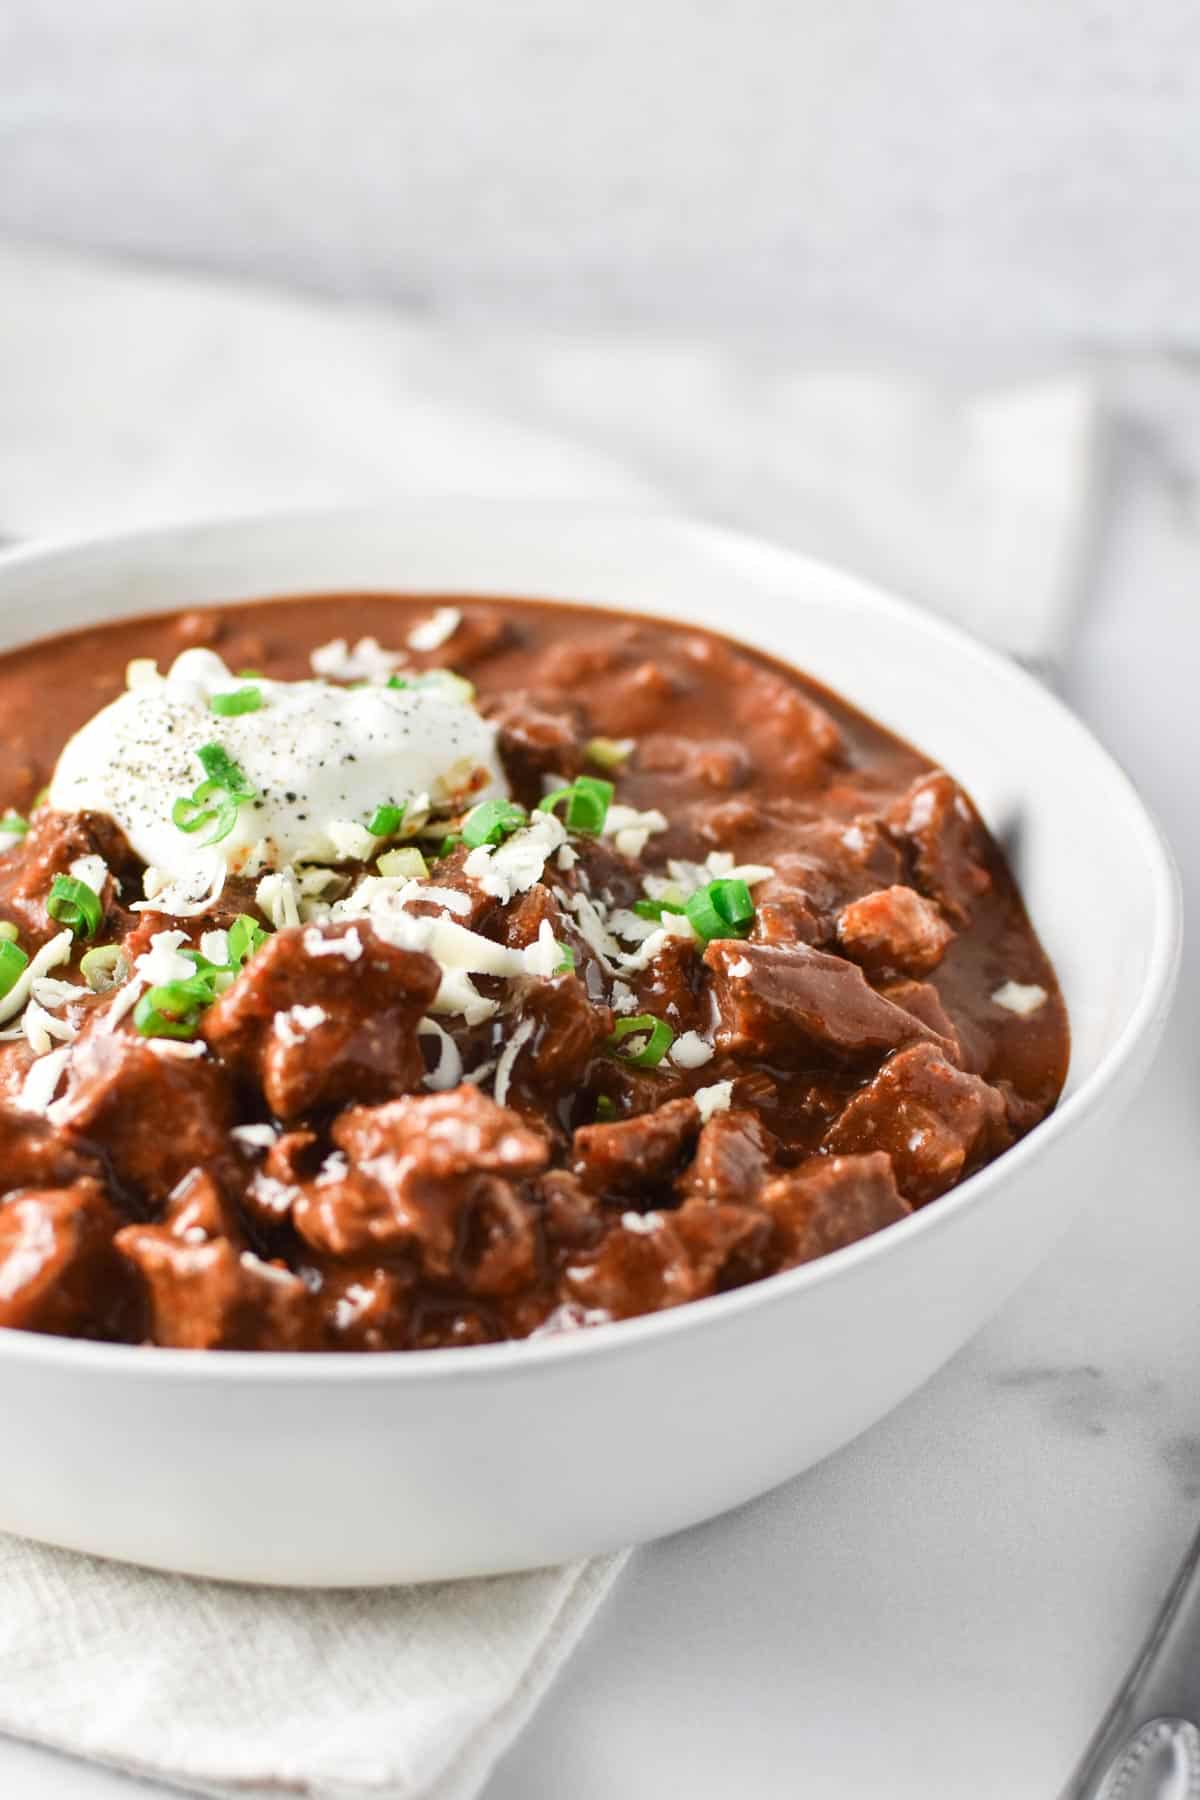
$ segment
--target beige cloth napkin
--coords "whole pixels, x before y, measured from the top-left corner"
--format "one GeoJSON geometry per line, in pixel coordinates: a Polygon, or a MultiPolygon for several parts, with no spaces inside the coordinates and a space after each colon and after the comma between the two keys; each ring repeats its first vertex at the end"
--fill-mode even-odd
{"type": "MultiPolygon", "coordinates": [[[[0,534],[33,537],[115,528],[211,513],[439,490],[665,501],[743,522],[893,581],[1027,657],[1052,657],[1069,619],[1092,465],[1093,405],[1087,384],[1067,378],[1015,391],[957,393],[904,380],[783,366],[728,349],[646,340],[558,341],[460,328],[0,244],[0,534]]],[[[148,1573],[11,1540],[0,1540],[0,1730],[204,1793],[339,1800],[470,1800],[553,1677],[618,1572],[619,1556],[562,1569],[417,1589],[323,1595],[237,1588],[148,1573]]]]}

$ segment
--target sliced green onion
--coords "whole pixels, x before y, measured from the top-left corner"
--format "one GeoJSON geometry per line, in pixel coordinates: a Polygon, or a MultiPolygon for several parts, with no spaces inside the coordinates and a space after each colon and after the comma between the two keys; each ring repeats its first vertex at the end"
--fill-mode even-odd
{"type": "Polygon", "coordinates": [[[199,786],[191,798],[178,798],[172,809],[172,820],[178,829],[190,834],[211,825],[212,829],[209,835],[201,841],[201,848],[214,845],[230,835],[237,823],[240,801],[224,785],[215,781],[206,781],[199,786]]]}
{"type": "Polygon", "coordinates": [[[385,838],[393,835],[400,829],[407,808],[385,803],[377,808],[368,823],[367,829],[373,836],[385,838]]]}
{"type": "Polygon", "coordinates": [[[73,877],[59,875],[54,878],[47,903],[47,912],[52,919],[70,928],[77,937],[92,938],[102,923],[104,911],[100,898],[89,885],[73,877]]]}
{"type": "Polygon", "coordinates": [[[0,833],[17,836],[24,836],[30,830],[29,821],[15,812],[8,812],[0,820],[0,833]]]}
{"type": "Polygon", "coordinates": [[[219,744],[208,744],[198,748],[196,754],[210,782],[217,783],[228,790],[235,798],[247,800],[256,799],[257,795],[241,768],[219,744]]]}
{"type": "Polygon", "coordinates": [[[237,677],[243,680],[259,680],[263,678],[263,671],[252,668],[244,668],[236,671],[237,677]]]}
{"type": "Polygon", "coordinates": [[[129,962],[123,950],[117,945],[97,946],[86,952],[80,961],[80,971],[89,988],[95,993],[104,993],[121,984],[127,979],[130,972],[129,962]]]}
{"type": "Polygon", "coordinates": [[[27,967],[29,959],[26,953],[12,940],[5,938],[0,940],[0,997],[7,995],[15,985],[27,967]]]}
{"type": "Polygon", "coordinates": [[[229,965],[218,965],[211,962],[199,951],[192,948],[184,948],[180,954],[193,963],[197,974],[185,986],[195,984],[197,995],[202,994],[206,1004],[210,1003],[219,995],[227,991],[234,981],[236,972],[229,965]]]}
{"type": "Polygon", "coordinates": [[[634,902],[632,910],[640,917],[653,921],[659,921],[666,914],[682,915],[685,911],[685,906],[666,900],[642,899],[634,902]]]}
{"type": "Polygon", "coordinates": [[[661,1063],[675,1039],[675,1033],[666,1022],[648,1013],[620,1019],[607,1043],[624,1060],[637,1067],[654,1067],[661,1063]],[[646,1042],[640,1049],[634,1050],[619,1048],[630,1036],[646,1037],[646,1042]]]}
{"type": "Polygon", "coordinates": [[[463,838],[457,834],[449,834],[443,838],[435,853],[435,860],[439,860],[452,854],[463,842],[463,838]]]}
{"type": "Polygon", "coordinates": [[[740,879],[721,879],[709,883],[688,898],[684,910],[695,931],[705,941],[747,935],[755,916],[755,907],[746,883],[740,879]]]}
{"type": "Polygon", "coordinates": [[[241,914],[231,925],[227,934],[229,961],[229,967],[238,972],[247,960],[257,952],[267,940],[269,934],[252,916],[241,914]]]}
{"type": "Polygon", "coordinates": [[[406,688],[409,684],[408,680],[393,673],[388,679],[386,684],[387,688],[395,690],[406,688]]]}
{"type": "Polygon", "coordinates": [[[177,799],[172,808],[172,820],[177,828],[189,834],[211,826],[210,834],[201,841],[202,847],[209,847],[228,837],[236,826],[239,807],[242,803],[256,800],[258,796],[240,767],[220,745],[210,744],[198,748],[196,754],[207,776],[190,797],[177,799]]]}
{"type": "Polygon", "coordinates": [[[139,1000],[133,1014],[136,1029],[142,1036],[171,1038],[185,1041],[195,1038],[203,1010],[211,1002],[212,993],[207,982],[199,977],[150,988],[139,1000]]]}
{"type": "Polygon", "coordinates": [[[557,948],[560,954],[560,958],[553,971],[555,975],[573,971],[576,966],[576,956],[573,947],[561,941],[557,941],[557,948]]]}
{"type": "Polygon", "coordinates": [[[264,702],[261,688],[251,685],[229,693],[211,695],[210,706],[213,713],[223,717],[237,716],[255,712],[263,708],[264,702]]]}
{"type": "Polygon", "coordinates": [[[5,941],[16,942],[19,937],[19,930],[14,922],[7,920],[0,920],[0,940],[5,941]]]}
{"type": "Polygon", "coordinates": [[[378,858],[377,866],[381,874],[387,877],[403,877],[409,879],[422,879],[428,875],[428,866],[422,853],[414,847],[406,847],[386,852],[378,858]]]}
{"type": "Polygon", "coordinates": [[[617,767],[628,759],[635,747],[635,742],[632,738],[616,739],[601,736],[594,738],[587,743],[585,752],[587,759],[598,766],[609,768],[617,767]]]}
{"type": "Polygon", "coordinates": [[[600,1095],[596,1102],[595,1118],[597,1123],[604,1123],[614,1121],[618,1116],[617,1109],[611,1098],[606,1095],[600,1095]]]}
{"type": "Polygon", "coordinates": [[[479,804],[468,813],[462,827],[462,841],[473,849],[487,844],[498,845],[526,823],[527,815],[524,808],[513,802],[501,800],[491,800],[479,804]]]}
{"type": "Polygon", "coordinates": [[[565,823],[568,829],[589,835],[600,835],[615,791],[612,783],[605,779],[579,775],[572,784],[545,797],[540,803],[541,811],[551,812],[562,802],[566,801],[565,823]]]}

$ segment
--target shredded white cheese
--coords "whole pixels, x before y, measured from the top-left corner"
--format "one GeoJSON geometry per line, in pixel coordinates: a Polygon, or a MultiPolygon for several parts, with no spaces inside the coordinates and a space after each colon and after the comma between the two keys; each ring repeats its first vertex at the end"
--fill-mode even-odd
{"type": "Polygon", "coordinates": [[[69,929],[65,929],[46,944],[33,956],[12,987],[0,1001],[0,1023],[6,1022],[21,1012],[29,1000],[34,982],[49,973],[51,969],[69,961],[72,952],[73,934],[69,929]]]}
{"type": "Polygon", "coordinates": [[[146,1040],[148,1048],[160,1057],[177,1060],[189,1060],[202,1058],[207,1055],[207,1046],[201,1039],[188,1042],[159,1038],[151,1038],[146,1040]]]}
{"type": "Polygon", "coordinates": [[[325,937],[319,930],[311,928],[304,932],[303,946],[310,957],[338,956],[349,962],[357,962],[364,955],[364,946],[359,932],[352,927],[341,936],[333,938],[325,937]]]}
{"type": "Polygon", "coordinates": [[[679,1068],[686,1069],[698,1068],[713,1058],[715,1053],[714,1046],[694,1030],[680,1034],[673,1042],[670,1052],[671,1059],[679,1068]]]}
{"type": "Polygon", "coordinates": [[[1042,1007],[1049,997],[1047,991],[1038,984],[1025,985],[1009,980],[991,994],[992,1003],[1023,1017],[1031,1015],[1042,1007]]]}
{"type": "Polygon", "coordinates": [[[22,1015],[22,1029],[36,1057],[51,1052],[54,1040],[71,1042],[78,1034],[77,1027],[56,1018],[35,1000],[31,998],[22,1015]]]}
{"type": "Polygon", "coordinates": [[[32,984],[32,999],[50,1011],[55,1011],[65,1005],[75,1003],[88,996],[90,990],[76,983],[58,980],[52,977],[40,977],[32,984]]]}
{"type": "Polygon", "coordinates": [[[208,961],[220,968],[227,966],[229,961],[229,951],[228,932],[219,929],[206,932],[200,938],[200,953],[208,961]]]}
{"type": "Polygon", "coordinates": [[[494,1098],[498,1105],[506,1104],[516,1063],[521,1051],[533,1035],[535,1028],[534,1020],[527,1018],[520,1023],[502,1051],[497,1067],[494,1089],[494,1098]]]}
{"type": "Polygon", "coordinates": [[[418,1031],[421,1035],[434,1036],[438,1041],[438,1062],[423,1076],[424,1085],[433,1091],[447,1091],[457,1086],[463,1078],[463,1068],[461,1054],[453,1038],[433,1018],[425,1017],[419,1022],[418,1031]]]}
{"type": "Polygon", "coordinates": [[[551,814],[535,811],[528,826],[518,831],[498,846],[483,845],[471,851],[464,864],[464,872],[479,884],[485,893],[507,904],[518,893],[527,892],[541,877],[549,857],[565,845],[566,829],[558,818],[551,814]]]}
{"type": "Polygon", "coordinates": [[[646,970],[672,939],[680,939],[691,942],[697,941],[695,930],[685,915],[665,913],[651,936],[645,940],[637,952],[630,954],[620,954],[616,960],[625,971],[634,972],[646,970]]]}
{"type": "Polygon", "coordinates": [[[143,881],[146,899],[134,903],[131,910],[138,912],[158,912],[177,917],[199,916],[211,910],[223,890],[226,877],[226,864],[220,857],[206,857],[198,860],[194,868],[175,880],[171,880],[164,871],[153,866],[147,868],[143,881]]]}
{"type": "Polygon", "coordinates": [[[296,1004],[286,1011],[275,1015],[273,1028],[275,1036],[286,1046],[294,1047],[302,1042],[308,1033],[327,1021],[329,1016],[325,1009],[318,1005],[296,1004]]]}
{"type": "Polygon", "coordinates": [[[611,804],[608,809],[602,834],[613,837],[615,847],[620,854],[634,859],[641,855],[650,836],[668,828],[668,820],[658,808],[642,811],[620,804],[611,804]]]}
{"type": "Polygon", "coordinates": [[[270,1150],[277,1140],[279,1135],[276,1127],[268,1123],[254,1123],[232,1127],[230,1136],[249,1149],[270,1150]]]}
{"type": "Polygon", "coordinates": [[[69,867],[69,873],[71,877],[82,882],[90,888],[99,896],[102,892],[109,875],[108,866],[99,855],[84,855],[74,860],[69,867]]]}
{"type": "Polygon", "coordinates": [[[289,866],[267,875],[258,884],[255,894],[256,904],[276,930],[298,927],[301,921],[299,908],[300,892],[294,872],[289,866]]]}
{"type": "Polygon", "coordinates": [[[652,1211],[642,1214],[632,1211],[627,1211],[621,1215],[620,1224],[627,1232],[636,1235],[652,1235],[662,1228],[663,1222],[661,1214],[652,1211]]]}
{"type": "Polygon", "coordinates": [[[195,965],[180,953],[180,947],[188,941],[186,932],[174,930],[152,935],[150,950],[136,959],[135,966],[138,975],[146,985],[157,986],[190,979],[196,972],[195,965]]]}
{"type": "Polygon", "coordinates": [[[443,607],[436,610],[430,618],[417,626],[409,633],[406,641],[410,649],[417,652],[428,652],[441,647],[459,628],[462,618],[461,610],[454,607],[443,607]]]}
{"type": "Polygon", "coordinates": [[[314,673],[327,679],[350,681],[361,680],[382,683],[397,669],[408,662],[405,653],[385,651],[374,637],[363,637],[351,649],[344,638],[335,639],[311,652],[310,662],[314,673]]]}
{"type": "Polygon", "coordinates": [[[367,827],[352,820],[336,819],[329,822],[326,832],[337,856],[349,861],[365,861],[371,858],[375,850],[377,841],[367,827]]]}
{"type": "Polygon", "coordinates": [[[44,1114],[49,1111],[60,1081],[68,1066],[73,1052],[72,1045],[68,1044],[58,1050],[52,1050],[38,1058],[30,1068],[15,1103],[20,1109],[28,1112],[44,1114]]]}
{"type": "Polygon", "coordinates": [[[540,924],[537,939],[522,951],[526,972],[533,977],[551,978],[559,971],[563,961],[563,951],[548,920],[543,919],[540,924]]]}
{"type": "Polygon", "coordinates": [[[715,1113],[730,1109],[734,1081],[730,1079],[696,1090],[692,1097],[700,1113],[702,1121],[707,1122],[715,1113]]]}

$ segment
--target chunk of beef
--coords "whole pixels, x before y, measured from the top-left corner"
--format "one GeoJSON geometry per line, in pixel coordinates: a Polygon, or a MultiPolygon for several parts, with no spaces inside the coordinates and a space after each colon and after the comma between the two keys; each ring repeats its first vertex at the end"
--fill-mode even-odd
{"type": "Polygon", "coordinates": [[[589,1191],[577,1176],[566,1170],[550,1170],[540,1178],[539,1187],[541,1200],[543,1229],[547,1247],[551,1252],[593,1247],[603,1234],[606,1222],[605,1211],[598,1197],[589,1191]]]}
{"type": "Polygon", "coordinates": [[[302,1279],[281,1265],[265,1261],[221,1237],[195,1241],[177,1235],[169,1226],[136,1224],[123,1227],[116,1235],[116,1247],[140,1278],[146,1304],[148,1340],[161,1346],[189,1349],[295,1350],[310,1347],[315,1335],[314,1303],[302,1279]]]}
{"type": "Polygon", "coordinates": [[[522,1292],[537,1278],[537,1211],[516,1184],[494,1175],[481,1174],[466,1178],[466,1188],[458,1210],[457,1237],[449,1278],[472,1296],[495,1297],[522,1292]]]}
{"type": "Polygon", "coordinates": [[[572,1146],[574,1171],[592,1192],[638,1196],[670,1182],[680,1170],[700,1130],[700,1115],[693,1099],[673,1099],[649,1113],[611,1123],[583,1126],[575,1131],[572,1146]]]}
{"type": "Polygon", "coordinates": [[[416,1028],[440,985],[440,971],[433,958],[389,945],[364,923],[349,927],[314,927],[276,932],[248,964],[236,982],[205,1014],[201,1032],[214,1051],[244,1076],[257,1079],[273,1112],[282,1119],[294,1119],[315,1108],[353,1100],[380,1100],[417,1088],[425,1071],[416,1028]]]}
{"type": "Polygon", "coordinates": [[[561,1296],[564,1301],[578,1303],[591,1312],[612,1319],[628,1318],[680,1305],[700,1296],[702,1281],[667,1214],[637,1214],[634,1230],[615,1222],[597,1249],[570,1259],[561,1277],[561,1296]]]}
{"type": "Polygon", "coordinates": [[[548,886],[541,882],[536,882],[510,906],[503,919],[504,942],[512,948],[527,948],[538,940],[543,924],[547,924],[557,940],[562,941],[565,934],[565,914],[548,886]]]}
{"type": "Polygon", "coordinates": [[[234,1209],[211,1170],[196,1167],[181,1181],[168,1198],[161,1222],[173,1236],[187,1242],[194,1243],[217,1237],[240,1238],[234,1209]]]}
{"type": "Polygon", "coordinates": [[[330,1348],[348,1351],[381,1351],[407,1348],[415,1285],[412,1270],[396,1267],[384,1267],[369,1264],[331,1267],[324,1273],[317,1300],[330,1348]]]}
{"type": "Polygon", "coordinates": [[[495,1104],[471,1085],[443,1093],[403,1099],[376,1108],[354,1107],[336,1121],[332,1134],[340,1153],[297,1199],[291,1212],[296,1229],[317,1251],[339,1257],[354,1255],[372,1246],[415,1250],[427,1272],[447,1279],[458,1261],[468,1263],[486,1282],[494,1278],[497,1258],[486,1255],[502,1235],[520,1239],[519,1255],[532,1256],[532,1235],[518,1225],[503,1184],[540,1173],[549,1159],[548,1143],[516,1114],[495,1104]],[[472,1244],[460,1243],[460,1231],[475,1230],[472,1244]]]}
{"type": "MultiPolygon", "coordinates": [[[[468,847],[459,845],[445,858],[436,859],[436,867],[432,879],[434,887],[463,895],[466,904],[458,903],[451,914],[455,922],[472,931],[481,931],[498,909],[497,898],[486,893],[474,879],[466,875],[464,865],[471,852],[468,847]]],[[[432,897],[428,900],[414,897],[406,901],[405,910],[415,916],[444,916],[447,909],[441,898],[432,897]]]]}
{"type": "Polygon", "coordinates": [[[529,691],[517,691],[484,707],[497,729],[497,741],[501,760],[516,797],[528,807],[535,807],[543,794],[545,778],[562,776],[569,781],[583,769],[588,731],[581,708],[561,696],[545,697],[529,691]]]}
{"type": "Polygon", "coordinates": [[[827,1133],[824,1146],[838,1154],[851,1155],[882,1151],[890,1155],[899,1190],[913,1205],[921,1205],[948,1190],[971,1169],[991,1159],[1013,1141],[1003,1094],[980,1078],[956,1068],[931,1044],[917,1044],[889,1058],[871,1080],[853,1097],[827,1133]]]}
{"type": "Polygon", "coordinates": [[[642,738],[637,745],[637,767],[639,771],[674,777],[682,784],[705,790],[723,792],[744,786],[754,774],[754,763],[744,745],[737,741],[721,739],[697,739],[663,733],[655,733],[642,738]]]}
{"type": "Polygon", "coordinates": [[[466,673],[513,644],[518,636],[514,622],[501,611],[467,606],[457,608],[459,619],[452,634],[433,651],[418,654],[413,660],[424,667],[449,667],[458,672],[466,673]]]}
{"type": "Polygon", "coordinates": [[[750,1111],[735,1109],[714,1114],[701,1128],[694,1158],[682,1179],[681,1191],[685,1196],[716,1203],[741,1203],[754,1199],[760,1191],[773,1164],[773,1144],[759,1118],[750,1111]]]}
{"type": "Polygon", "coordinates": [[[630,647],[636,636],[637,627],[623,622],[600,637],[588,639],[561,637],[548,644],[539,657],[537,667],[538,676],[549,688],[569,692],[589,692],[598,685],[597,677],[607,677],[627,664],[630,658],[630,647]]]}
{"type": "Polygon", "coordinates": [[[751,833],[760,830],[764,822],[763,808],[756,801],[740,796],[715,805],[696,806],[692,809],[691,821],[706,845],[711,845],[723,850],[733,847],[751,833]]]}
{"type": "Polygon", "coordinates": [[[17,1188],[60,1188],[68,1186],[81,1176],[97,1172],[96,1159],[41,1118],[9,1107],[0,1107],[0,1193],[17,1188]]]}
{"type": "Polygon", "coordinates": [[[67,874],[72,863],[83,856],[99,857],[109,871],[100,886],[99,897],[106,914],[115,897],[117,880],[122,877],[135,888],[140,882],[140,866],[133,857],[126,839],[112,820],[100,814],[55,812],[44,806],[35,811],[29,832],[10,858],[0,868],[0,914],[18,924],[24,943],[38,947],[63,928],[47,914],[46,905],[54,877],[67,874]]]}
{"type": "Polygon", "coordinates": [[[867,1154],[810,1158],[768,1184],[761,1197],[761,1206],[774,1222],[779,1236],[782,1267],[793,1267],[842,1248],[902,1218],[912,1210],[899,1194],[889,1156],[880,1151],[867,1154]]]}
{"type": "Polygon", "coordinates": [[[800,944],[782,947],[724,940],[709,944],[704,960],[712,971],[721,1022],[717,1034],[717,1048],[731,1054],[792,1064],[810,1057],[814,1047],[841,1057],[854,1057],[891,1049],[918,1039],[935,1040],[935,1034],[911,1014],[875,993],[856,964],[800,944]]]}
{"type": "Polygon", "coordinates": [[[788,680],[747,663],[746,674],[734,691],[734,717],[744,732],[760,765],[776,770],[787,779],[817,781],[826,773],[827,765],[844,755],[844,737],[832,718],[817,704],[803,697],[788,680]]]}
{"type": "Polygon", "coordinates": [[[228,1073],[209,1058],[183,1060],[153,1047],[152,1042],[125,1032],[109,1033],[100,1028],[86,1030],[76,1042],[71,1069],[71,1084],[63,1104],[65,1132],[74,1143],[98,1147],[122,1188],[144,1200],[164,1200],[180,1180],[194,1168],[213,1164],[226,1154],[233,1109],[228,1073]]]}
{"type": "Polygon", "coordinates": [[[486,1304],[462,1298],[442,1298],[432,1295],[422,1295],[414,1307],[409,1329],[408,1348],[415,1349],[461,1348],[503,1341],[506,1335],[503,1323],[497,1312],[486,1304]]]}
{"type": "Polygon", "coordinates": [[[60,1189],[17,1191],[0,1205],[0,1326],[61,1335],[110,1335],[128,1303],[128,1284],[112,1243],[117,1220],[99,1182],[86,1178],[60,1189]]]}
{"type": "Polygon", "coordinates": [[[952,923],[962,928],[970,923],[974,903],[992,887],[987,833],[968,795],[947,773],[936,771],[917,780],[886,814],[888,825],[909,850],[916,886],[926,895],[937,901],[952,923]]]}
{"type": "Polygon", "coordinates": [[[772,1221],[756,1206],[698,1198],[689,1200],[669,1215],[671,1227],[683,1246],[690,1265],[697,1296],[726,1291],[766,1275],[777,1265],[772,1221]]]}
{"type": "Polygon", "coordinates": [[[946,1011],[937,988],[929,982],[914,980],[896,980],[881,983],[878,991],[888,1000],[912,1014],[930,1028],[943,1042],[945,1055],[959,1066],[971,1066],[962,1049],[964,1033],[946,1011]]]}
{"type": "Polygon", "coordinates": [[[661,721],[667,711],[684,691],[684,683],[656,661],[644,661],[615,672],[588,693],[589,710],[599,733],[615,737],[639,736],[661,721]]]}
{"type": "Polygon", "coordinates": [[[695,1030],[703,1032],[709,1023],[709,1008],[703,964],[694,943],[678,936],[668,939],[645,971],[629,979],[636,980],[637,1010],[667,1020],[677,1034],[695,1030]]]}
{"type": "Polygon", "coordinates": [[[773,1232],[770,1220],[754,1208],[690,1200],[674,1212],[627,1213],[613,1224],[597,1249],[571,1257],[562,1272],[562,1298],[613,1318],[623,1318],[674,1307],[742,1283],[768,1271],[773,1232]]]}
{"type": "Polygon", "coordinates": [[[572,973],[530,984],[523,999],[523,1018],[533,1021],[535,1029],[528,1050],[528,1064],[534,1084],[544,1093],[553,1093],[578,1086],[590,1061],[613,1029],[613,1015],[609,1008],[592,1004],[581,981],[572,973]]]}
{"type": "Polygon", "coordinates": [[[374,1165],[393,1160],[436,1180],[482,1172],[521,1177],[537,1173],[548,1161],[547,1143],[515,1114],[492,1101],[477,1088],[468,1084],[445,1093],[408,1097],[380,1107],[353,1107],[336,1121],[332,1136],[354,1165],[374,1165]]]}
{"type": "Polygon", "coordinates": [[[873,975],[898,974],[916,976],[928,974],[941,960],[955,934],[934,904],[905,885],[894,885],[850,902],[838,915],[837,936],[846,954],[873,975]]]}

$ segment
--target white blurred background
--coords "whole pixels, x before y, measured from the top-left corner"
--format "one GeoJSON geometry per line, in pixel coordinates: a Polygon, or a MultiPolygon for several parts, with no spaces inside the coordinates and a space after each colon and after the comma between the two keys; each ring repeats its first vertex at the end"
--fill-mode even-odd
{"type": "MultiPolygon", "coordinates": [[[[646,0],[635,6],[537,0],[0,0],[0,538],[101,530],[201,513],[449,489],[661,502],[763,531],[885,579],[985,633],[1044,672],[1128,765],[1172,835],[1189,889],[1200,883],[1195,682],[1200,646],[1200,17],[1195,0],[646,0]]],[[[949,1800],[964,1788],[992,1800],[1056,1791],[1128,1661],[1195,1523],[1200,1319],[1195,1306],[1199,954],[1189,952],[1184,995],[1156,1081],[1118,1143],[1105,1193],[1037,1283],[885,1430],[754,1508],[642,1554],[549,1701],[488,1788],[488,1800],[727,1795],[732,1757],[818,1800],[949,1800]],[[1101,1413],[1070,1437],[1076,1376],[1101,1413]]],[[[0,1793],[125,1800],[118,1784],[0,1742],[0,1793]]]]}
{"type": "Polygon", "coordinates": [[[6,0],[0,12],[0,228],[64,243],[107,247],[431,311],[606,324],[619,320],[751,335],[793,347],[977,358],[981,347],[1057,355],[1068,349],[1194,349],[1200,332],[1200,36],[1191,0],[707,0],[649,0],[609,7],[569,0],[108,0],[6,0]]]}

